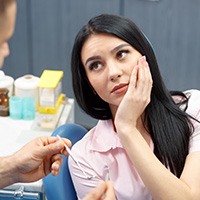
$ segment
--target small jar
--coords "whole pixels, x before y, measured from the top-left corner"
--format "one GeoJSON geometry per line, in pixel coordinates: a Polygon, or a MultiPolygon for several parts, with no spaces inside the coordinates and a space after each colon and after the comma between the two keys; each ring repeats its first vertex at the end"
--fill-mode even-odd
{"type": "Polygon", "coordinates": [[[0,116],[8,116],[9,114],[9,95],[8,97],[9,90],[5,88],[1,88],[3,89],[0,89],[0,116]]]}

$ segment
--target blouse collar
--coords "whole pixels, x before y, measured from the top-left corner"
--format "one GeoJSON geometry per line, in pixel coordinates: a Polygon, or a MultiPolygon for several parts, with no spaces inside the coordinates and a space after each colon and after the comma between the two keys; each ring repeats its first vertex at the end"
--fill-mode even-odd
{"type": "Polygon", "coordinates": [[[90,145],[91,145],[91,150],[97,151],[100,152],[105,152],[110,150],[111,149],[119,148],[123,148],[123,147],[119,138],[116,132],[115,132],[113,123],[111,119],[109,120],[99,120],[99,121],[96,126],[91,131],[93,132],[90,145]]]}

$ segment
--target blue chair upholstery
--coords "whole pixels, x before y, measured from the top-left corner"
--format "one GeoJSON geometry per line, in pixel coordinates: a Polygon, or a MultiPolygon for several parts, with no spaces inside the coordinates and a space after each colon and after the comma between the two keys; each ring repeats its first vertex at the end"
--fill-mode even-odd
{"type": "MultiPolygon", "coordinates": [[[[77,200],[77,197],[69,171],[68,166],[68,157],[62,155],[63,159],[63,163],[61,167],[60,173],[56,176],[52,176],[50,173],[48,176],[43,179],[43,185],[45,194],[48,200],[77,200]]],[[[76,124],[64,124],[56,129],[52,134],[54,136],[59,135],[62,137],[67,138],[72,141],[72,146],[86,134],[87,130],[83,126],[76,124]]]]}

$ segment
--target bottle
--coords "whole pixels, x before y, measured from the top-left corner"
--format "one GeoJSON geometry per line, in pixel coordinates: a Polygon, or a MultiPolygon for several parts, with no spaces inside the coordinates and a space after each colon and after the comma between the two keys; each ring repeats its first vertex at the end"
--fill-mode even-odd
{"type": "Polygon", "coordinates": [[[9,90],[5,88],[1,88],[3,89],[0,89],[0,116],[8,116],[9,114],[9,95],[8,97],[9,90]]]}

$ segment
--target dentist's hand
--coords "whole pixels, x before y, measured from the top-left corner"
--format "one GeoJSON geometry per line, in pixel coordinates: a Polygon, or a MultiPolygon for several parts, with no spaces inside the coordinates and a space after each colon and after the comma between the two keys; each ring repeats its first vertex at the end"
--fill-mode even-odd
{"type": "Polygon", "coordinates": [[[116,200],[114,190],[113,185],[111,181],[105,182],[101,181],[103,182],[100,182],[98,186],[91,191],[83,200],[116,200]]]}
{"type": "Polygon", "coordinates": [[[64,154],[68,157],[68,154],[64,147],[64,142],[67,146],[71,147],[71,143],[68,139],[62,138],[62,141],[59,141],[56,137],[52,137],[48,136],[50,137],[40,137],[33,140],[27,144],[23,147],[11,157],[13,160],[14,165],[15,163],[15,175],[16,179],[15,182],[27,182],[36,181],[42,178],[43,178],[50,173],[52,173],[52,175],[56,175],[59,173],[62,162],[62,158],[60,154],[64,154]]]}

